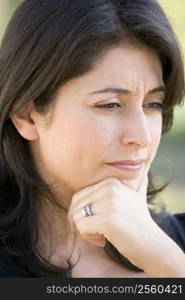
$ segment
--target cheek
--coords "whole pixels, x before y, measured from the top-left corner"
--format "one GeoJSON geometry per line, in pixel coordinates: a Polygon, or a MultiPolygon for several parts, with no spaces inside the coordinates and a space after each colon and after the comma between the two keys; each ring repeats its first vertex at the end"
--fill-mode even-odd
{"type": "Polygon", "coordinates": [[[67,169],[74,173],[79,172],[79,170],[86,172],[91,171],[96,168],[102,162],[103,156],[107,148],[111,141],[111,133],[113,136],[113,130],[111,125],[105,122],[89,117],[82,116],[78,119],[74,118],[73,119],[69,118],[65,121],[63,117],[61,122],[57,122],[47,133],[47,139],[42,139],[47,143],[41,146],[46,151],[45,156],[48,155],[50,156],[50,161],[54,163],[55,167],[62,165],[67,169]]]}
{"type": "Polygon", "coordinates": [[[101,179],[101,174],[103,163],[105,159],[105,154],[111,141],[111,133],[109,129],[105,123],[99,120],[89,119],[84,120],[83,118],[76,122],[70,123],[68,120],[68,125],[65,129],[61,131],[61,141],[60,145],[61,151],[58,155],[58,159],[55,159],[54,166],[50,164],[52,168],[53,172],[58,174],[57,177],[58,182],[60,181],[64,181],[70,185],[74,190],[78,190],[101,179]],[[57,167],[62,164],[62,171],[57,167]]]}
{"type": "Polygon", "coordinates": [[[106,151],[108,146],[111,142],[113,134],[113,127],[112,127],[108,124],[102,120],[100,120],[92,118],[93,119],[91,119],[87,121],[83,121],[78,124],[78,134],[76,129],[75,131],[76,133],[74,140],[75,139],[77,135],[79,137],[75,143],[77,145],[76,150],[78,153],[80,157],[81,163],[85,166],[95,165],[101,163],[103,159],[104,154],[106,151]]]}

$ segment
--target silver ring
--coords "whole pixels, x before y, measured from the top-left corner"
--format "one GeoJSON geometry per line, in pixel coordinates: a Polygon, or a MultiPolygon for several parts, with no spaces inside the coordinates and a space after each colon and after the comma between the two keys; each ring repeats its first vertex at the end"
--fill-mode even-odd
{"type": "Polygon", "coordinates": [[[82,215],[86,217],[90,216],[94,216],[93,215],[91,208],[91,204],[90,203],[86,205],[82,208],[82,215]]]}

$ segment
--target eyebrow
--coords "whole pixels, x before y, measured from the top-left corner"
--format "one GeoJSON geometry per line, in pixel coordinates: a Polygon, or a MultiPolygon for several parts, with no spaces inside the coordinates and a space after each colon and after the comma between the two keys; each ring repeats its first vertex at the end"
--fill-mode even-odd
{"type": "MultiPolygon", "coordinates": [[[[108,87],[102,90],[91,92],[90,94],[106,93],[126,94],[128,94],[133,93],[130,90],[119,88],[108,87]]],[[[165,88],[164,86],[161,86],[154,88],[148,91],[147,94],[152,94],[160,92],[164,93],[165,92],[165,88]]]]}

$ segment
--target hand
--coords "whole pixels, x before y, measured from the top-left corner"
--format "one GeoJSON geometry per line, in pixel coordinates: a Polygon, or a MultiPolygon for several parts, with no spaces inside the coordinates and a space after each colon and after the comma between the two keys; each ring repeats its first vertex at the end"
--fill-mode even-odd
{"type": "Polygon", "coordinates": [[[146,247],[148,237],[151,233],[151,229],[154,223],[150,215],[147,205],[146,197],[148,180],[147,173],[144,177],[138,190],[135,191],[121,183],[120,181],[114,178],[109,178],[102,181],[97,184],[88,187],[74,194],[68,214],[70,224],[73,231],[77,231],[88,241],[102,247],[105,245],[105,239],[109,240],[118,250],[121,253],[139,267],[141,267],[142,261],[138,263],[138,257],[135,263],[136,252],[139,256],[146,247]],[[90,202],[93,214],[93,216],[85,217],[82,214],[82,208],[90,202]]]}

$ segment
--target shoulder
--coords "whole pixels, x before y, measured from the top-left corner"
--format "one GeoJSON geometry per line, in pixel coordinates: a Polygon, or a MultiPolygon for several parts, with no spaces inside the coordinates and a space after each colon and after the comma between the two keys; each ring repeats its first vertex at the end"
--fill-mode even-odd
{"type": "Polygon", "coordinates": [[[11,277],[27,277],[23,271],[17,266],[13,259],[9,254],[4,248],[0,248],[0,278],[6,277],[4,278],[11,277]]]}
{"type": "Polygon", "coordinates": [[[155,221],[173,240],[185,251],[185,213],[180,213],[172,214],[164,212],[156,214],[157,213],[152,213],[152,216],[155,221]]]}

